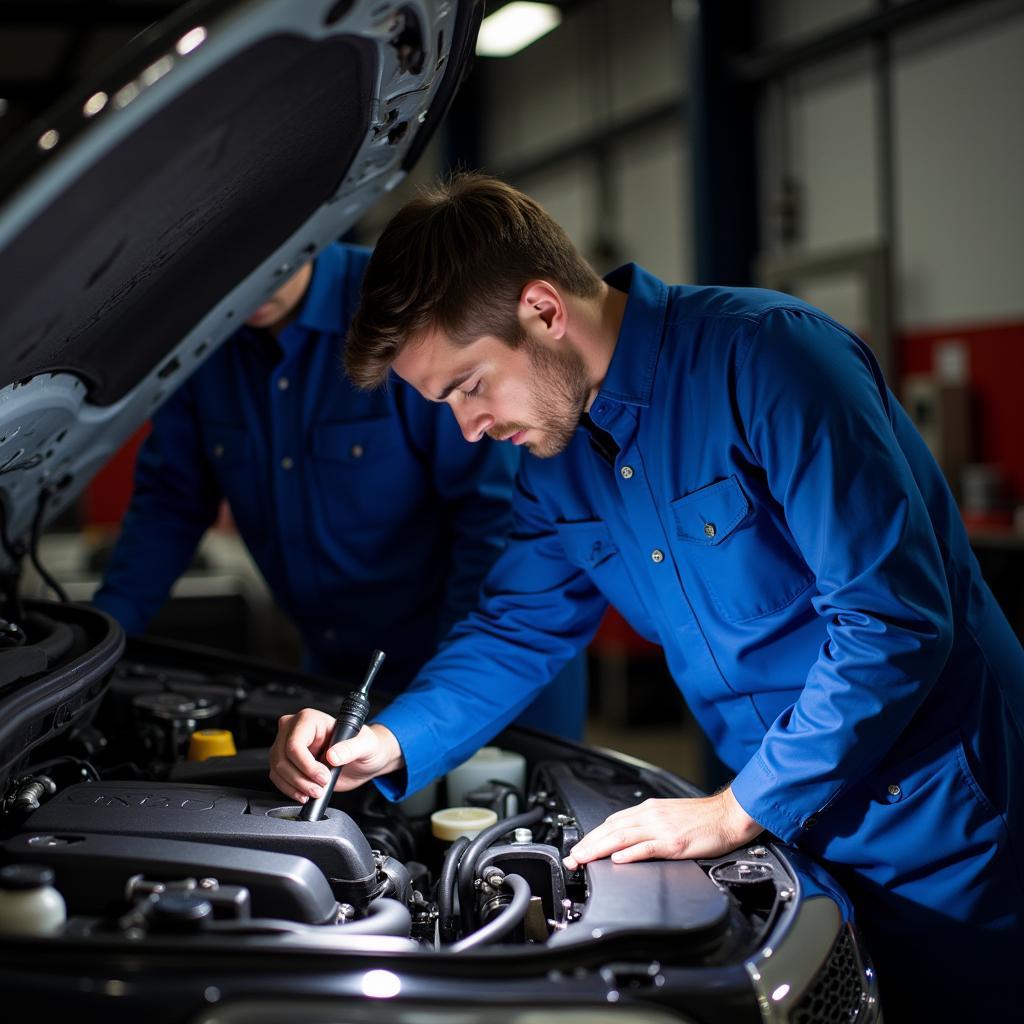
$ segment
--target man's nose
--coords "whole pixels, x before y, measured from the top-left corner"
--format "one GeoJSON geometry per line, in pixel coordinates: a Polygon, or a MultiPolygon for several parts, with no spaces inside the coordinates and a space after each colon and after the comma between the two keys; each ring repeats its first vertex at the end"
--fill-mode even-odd
{"type": "Polygon", "coordinates": [[[494,423],[494,418],[484,411],[479,409],[475,410],[468,409],[463,406],[462,408],[453,408],[459,427],[465,439],[470,442],[475,442],[481,440],[494,423]]]}

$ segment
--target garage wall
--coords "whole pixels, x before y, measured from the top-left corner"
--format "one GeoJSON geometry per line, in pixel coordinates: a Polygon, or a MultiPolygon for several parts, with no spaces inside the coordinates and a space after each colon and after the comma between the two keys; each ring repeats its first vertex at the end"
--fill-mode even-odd
{"type": "Polygon", "coordinates": [[[683,28],[673,13],[672,0],[593,0],[570,11],[560,27],[518,55],[478,62],[485,117],[483,164],[488,170],[506,177],[538,199],[561,223],[600,272],[632,259],[670,280],[683,280],[691,274],[692,256],[689,173],[682,96],[686,74],[683,28]]]}
{"type": "MultiPolygon", "coordinates": [[[[984,3],[896,35],[892,51],[893,126],[895,153],[896,264],[900,325],[911,328],[1022,317],[1024,310],[1021,269],[1024,258],[1024,204],[1019,183],[1024,179],[1024,15],[1020,4],[984,3]]],[[[874,50],[867,46],[771,86],[765,99],[761,118],[766,250],[775,252],[783,246],[771,210],[778,203],[779,173],[786,165],[798,184],[800,211],[799,245],[815,251],[881,240],[877,87],[874,50]],[[788,154],[779,155],[788,135],[788,154]]],[[[770,0],[761,6],[763,43],[789,42],[870,12],[871,4],[850,0],[814,4],[800,0],[770,0]]]]}

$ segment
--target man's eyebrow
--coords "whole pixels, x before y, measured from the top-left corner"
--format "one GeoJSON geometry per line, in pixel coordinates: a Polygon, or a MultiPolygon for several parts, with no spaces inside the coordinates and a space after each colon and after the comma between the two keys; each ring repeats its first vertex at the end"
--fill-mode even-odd
{"type": "Polygon", "coordinates": [[[472,376],[475,371],[471,369],[456,377],[443,388],[440,394],[435,400],[439,402],[443,401],[448,397],[450,393],[461,385],[472,376]]]}

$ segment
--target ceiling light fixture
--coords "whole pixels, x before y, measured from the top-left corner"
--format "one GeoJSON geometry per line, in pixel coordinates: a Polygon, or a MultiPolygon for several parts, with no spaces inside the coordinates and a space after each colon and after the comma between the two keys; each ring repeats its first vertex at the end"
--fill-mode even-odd
{"type": "Polygon", "coordinates": [[[475,50],[477,55],[491,57],[508,56],[518,52],[558,26],[561,21],[561,11],[553,5],[516,0],[496,10],[482,21],[475,50]]]}

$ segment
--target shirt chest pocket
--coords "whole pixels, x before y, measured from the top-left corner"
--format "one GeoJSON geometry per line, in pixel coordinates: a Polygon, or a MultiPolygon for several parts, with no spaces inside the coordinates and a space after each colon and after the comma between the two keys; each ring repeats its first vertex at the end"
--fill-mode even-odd
{"type": "Polygon", "coordinates": [[[813,583],[813,574],[800,555],[788,533],[781,529],[768,512],[753,505],[733,475],[672,501],[671,508],[676,531],[678,558],[695,569],[713,605],[726,620],[736,622],[756,618],[779,610],[790,603],[813,583]]]}
{"type": "Polygon", "coordinates": [[[589,572],[593,572],[618,553],[617,547],[612,541],[606,524],[598,519],[585,521],[563,522],[556,523],[559,538],[568,560],[573,564],[589,572]]]}
{"type": "Polygon", "coordinates": [[[313,485],[319,490],[323,508],[330,509],[329,519],[337,525],[353,528],[371,525],[373,518],[380,518],[395,499],[396,491],[405,491],[411,484],[414,467],[407,464],[407,451],[401,443],[399,424],[392,417],[377,417],[350,421],[319,423],[311,430],[310,451],[315,471],[313,485]]]}
{"type": "Polygon", "coordinates": [[[594,584],[628,621],[637,627],[649,622],[649,617],[624,565],[618,546],[614,541],[606,523],[599,520],[572,521],[555,523],[565,555],[569,562],[584,570],[594,584]]]}

